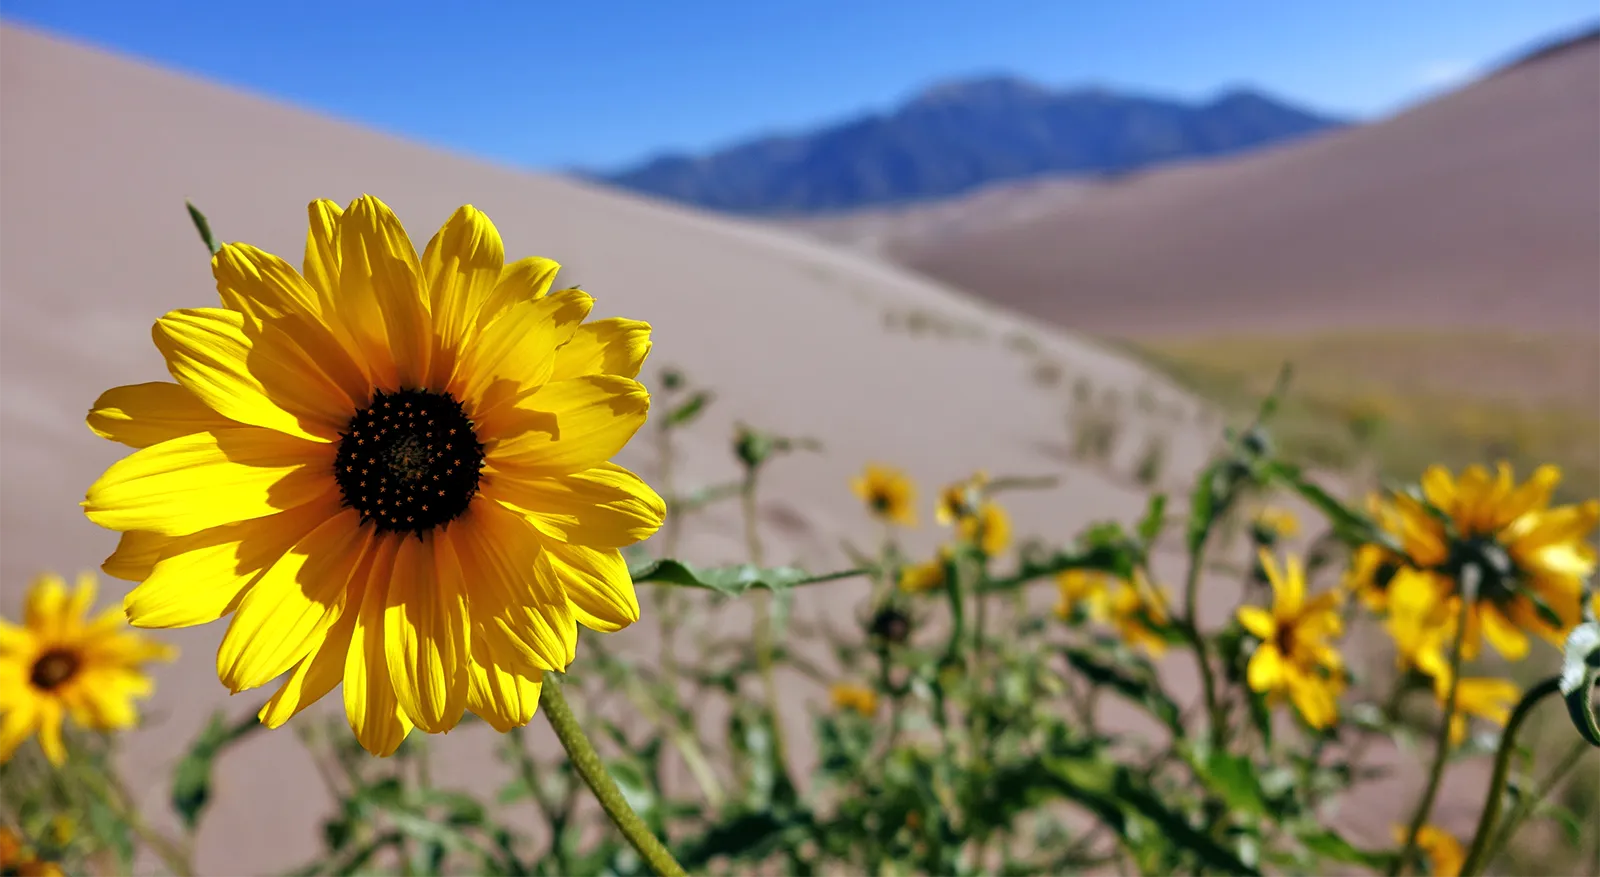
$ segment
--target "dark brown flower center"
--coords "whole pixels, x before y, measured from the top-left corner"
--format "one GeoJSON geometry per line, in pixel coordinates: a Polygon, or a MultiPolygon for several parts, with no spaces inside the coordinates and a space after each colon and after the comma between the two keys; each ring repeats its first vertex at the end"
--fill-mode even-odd
{"type": "Polygon", "coordinates": [[[52,691],[72,678],[77,672],[81,664],[79,657],[75,652],[65,649],[51,649],[42,654],[33,664],[30,674],[30,682],[34,687],[44,691],[52,691]]]}
{"type": "Polygon", "coordinates": [[[354,414],[341,438],[336,457],[336,477],[346,506],[356,509],[364,522],[370,521],[381,531],[423,533],[462,515],[477,492],[485,452],[462,406],[450,394],[419,390],[403,390],[392,393],[377,392],[370,406],[354,414]]]}

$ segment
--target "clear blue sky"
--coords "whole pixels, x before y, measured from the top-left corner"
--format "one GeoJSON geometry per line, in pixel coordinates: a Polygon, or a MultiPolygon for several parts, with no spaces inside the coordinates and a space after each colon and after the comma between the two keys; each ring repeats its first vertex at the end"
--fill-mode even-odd
{"type": "Polygon", "coordinates": [[[889,106],[936,80],[1006,72],[1058,86],[1092,83],[1181,98],[1201,98],[1233,85],[1249,84],[1325,111],[1365,118],[1383,114],[1464,78],[1530,43],[1600,18],[1596,0],[1035,0],[813,0],[736,0],[714,3],[693,0],[442,2],[337,0],[254,3],[91,0],[0,0],[0,16],[428,142],[516,165],[610,167],[665,149],[700,151],[758,134],[798,129],[889,106]]]}

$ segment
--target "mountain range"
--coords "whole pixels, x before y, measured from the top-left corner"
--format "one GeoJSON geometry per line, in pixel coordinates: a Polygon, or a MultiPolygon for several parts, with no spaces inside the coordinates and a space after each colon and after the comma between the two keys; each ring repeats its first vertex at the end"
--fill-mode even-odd
{"type": "Polygon", "coordinates": [[[1018,78],[994,77],[944,83],[928,89],[889,112],[870,114],[807,133],[759,138],[705,155],[666,154],[617,172],[586,174],[591,179],[650,195],[726,212],[773,215],[806,215],[947,197],[997,182],[1053,174],[1115,176],[1179,160],[1220,156],[1268,146],[1345,124],[1343,120],[1307,110],[1254,90],[1233,90],[1204,103],[1187,103],[1096,88],[1054,90],[1018,78]]]}

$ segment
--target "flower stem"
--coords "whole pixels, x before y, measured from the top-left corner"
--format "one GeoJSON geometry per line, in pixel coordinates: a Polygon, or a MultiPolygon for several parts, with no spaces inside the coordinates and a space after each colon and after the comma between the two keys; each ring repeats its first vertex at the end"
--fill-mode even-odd
{"type": "Polygon", "coordinates": [[[1418,850],[1417,843],[1418,835],[1430,815],[1440,787],[1450,747],[1451,727],[1457,709],[1462,660],[1470,608],[1477,595],[1477,568],[1469,566],[1463,570],[1459,613],[1450,662],[1450,681],[1444,711],[1436,737],[1436,752],[1424,792],[1408,827],[1405,844],[1388,871],[1389,877],[1395,877],[1406,869],[1418,850]]]}
{"type": "Polygon", "coordinates": [[[593,792],[607,815],[654,873],[663,877],[686,877],[686,872],[628,804],[620,790],[607,772],[598,754],[578,723],[564,696],[558,674],[545,672],[540,695],[540,706],[569,756],[576,771],[593,792]]]}
{"type": "Polygon", "coordinates": [[[1512,712],[1501,735],[1488,794],[1477,826],[1475,835],[1461,872],[1464,877],[1471,877],[1485,864],[1489,838],[1494,832],[1509,775],[1512,754],[1515,750],[1515,739],[1518,731],[1537,703],[1559,690],[1560,677],[1552,677],[1525,693],[1512,712]]]}

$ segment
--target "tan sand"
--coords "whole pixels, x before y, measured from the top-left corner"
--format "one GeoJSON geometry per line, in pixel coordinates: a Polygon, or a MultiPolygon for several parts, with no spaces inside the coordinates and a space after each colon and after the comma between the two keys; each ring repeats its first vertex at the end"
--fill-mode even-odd
{"type": "Polygon", "coordinates": [[[796,223],[806,231],[883,250],[912,267],[990,300],[1080,331],[1132,335],[1387,327],[1436,329],[1481,328],[1600,334],[1600,40],[1592,39],[1489,77],[1382,121],[1243,157],[1158,170],[1091,188],[1050,180],[910,210],[796,223]]]}

